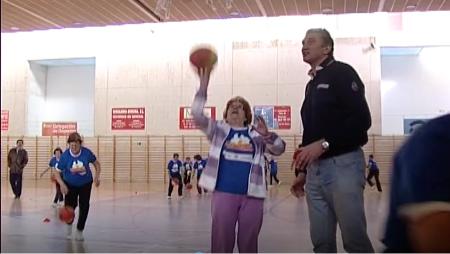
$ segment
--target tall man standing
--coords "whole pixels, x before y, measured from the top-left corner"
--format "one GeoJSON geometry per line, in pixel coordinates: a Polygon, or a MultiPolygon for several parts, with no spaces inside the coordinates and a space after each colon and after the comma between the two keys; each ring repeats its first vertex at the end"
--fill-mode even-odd
{"type": "Polygon", "coordinates": [[[28,161],[28,156],[27,152],[23,147],[23,140],[19,138],[16,142],[16,147],[11,149],[8,154],[7,160],[8,166],[10,170],[10,182],[13,192],[15,196],[15,199],[19,199],[21,195],[22,189],[22,182],[23,168],[27,165],[28,161]]]}
{"type": "Polygon", "coordinates": [[[333,56],[334,43],[328,31],[324,29],[311,29],[306,32],[302,49],[303,60],[311,66],[309,74],[311,78],[306,87],[305,97],[301,111],[301,115],[304,128],[302,146],[296,160],[296,165],[300,169],[300,173],[294,182],[291,190],[296,197],[303,195],[303,187],[306,178],[306,193],[310,222],[310,233],[315,252],[337,252],[336,239],[336,231],[338,222],[342,233],[344,249],[348,252],[373,252],[374,250],[367,234],[363,192],[365,183],[365,161],[363,152],[361,148],[368,140],[367,131],[371,125],[371,117],[364,93],[364,85],[355,70],[349,65],[335,60],[333,56]]]}

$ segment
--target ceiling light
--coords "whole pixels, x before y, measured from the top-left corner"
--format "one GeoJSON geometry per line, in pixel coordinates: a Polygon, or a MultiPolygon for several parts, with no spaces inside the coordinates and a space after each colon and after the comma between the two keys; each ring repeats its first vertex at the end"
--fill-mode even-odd
{"type": "Polygon", "coordinates": [[[17,27],[10,27],[11,30],[16,31],[21,29],[17,27]]]}
{"type": "Polygon", "coordinates": [[[322,14],[332,14],[333,13],[333,9],[329,8],[325,8],[323,9],[322,10],[322,14]]]}
{"type": "Polygon", "coordinates": [[[418,5],[407,5],[406,8],[406,10],[415,10],[417,6],[418,5]]]}
{"type": "Polygon", "coordinates": [[[230,16],[239,16],[239,12],[235,11],[231,12],[230,11],[230,16]]]}

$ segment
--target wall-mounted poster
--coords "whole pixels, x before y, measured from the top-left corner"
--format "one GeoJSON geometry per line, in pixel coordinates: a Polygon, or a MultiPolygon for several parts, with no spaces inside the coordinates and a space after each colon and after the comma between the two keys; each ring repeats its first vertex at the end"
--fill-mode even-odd
{"type": "Polygon", "coordinates": [[[1,129],[2,131],[7,130],[8,130],[9,126],[9,110],[1,110],[1,129]]]}
{"type": "Polygon", "coordinates": [[[77,131],[77,122],[43,122],[42,125],[42,136],[67,136],[72,133],[77,131]]]}
{"type": "Polygon", "coordinates": [[[145,107],[140,107],[138,108],[112,108],[112,115],[111,130],[145,130],[145,107]]]}
{"type": "MultiPolygon", "coordinates": [[[[185,130],[198,129],[198,128],[195,124],[193,117],[191,113],[191,107],[180,107],[179,116],[179,128],[183,130],[185,130]]],[[[216,107],[205,107],[204,110],[204,114],[214,120],[216,120],[216,107]]]]}
{"type": "Polygon", "coordinates": [[[255,116],[257,116],[261,115],[264,119],[265,120],[268,127],[268,128],[273,129],[290,129],[291,127],[291,110],[290,106],[255,106],[254,109],[255,116]]]}

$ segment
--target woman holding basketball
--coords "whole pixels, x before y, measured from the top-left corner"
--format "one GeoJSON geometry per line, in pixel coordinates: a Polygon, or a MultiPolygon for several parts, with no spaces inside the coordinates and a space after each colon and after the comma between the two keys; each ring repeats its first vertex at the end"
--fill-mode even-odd
{"type": "Polygon", "coordinates": [[[200,82],[200,87],[195,96],[192,108],[192,112],[195,122],[206,135],[211,144],[209,154],[208,161],[200,179],[199,185],[204,188],[213,191],[212,200],[212,227],[211,252],[232,252],[235,244],[235,227],[238,223],[238,236],[237,243],[239,252],[258,253],[258,238],[263,219],[264,199],[267,195],[264,167],[264,152],[279,156],[285,151],[285,143],[275,132],[269,132],[263,119],[258,116],[255,127],[251,125],[252,119],[252,113],[249,103],[243,98],[238,96],[231,99],[227,102],[222,121],[213,120],[204,115],[203,110],[206,103],[208,87],[212,65],[197,66],[200,82]]]}
{"type": "MultiPolygon", "coordinates": [[[[75,232],[75,240],[84,241],[83,232],[89,212],[91,190],[93,182],[98,187],[100,183],[100,164],[93,152],[82,145],[82,137],[76,132],[69,134],[68,140],[69,148],[63,153],[56,169],[61,172],[64,177],[61,178],[60,174],[56,174],[56,181],[60,184],[62,193],[65,194],[65,205],[75,209],[79,203],[79,214],[77,226],[77,230],[75,232]],[[95,166],[96,173],[94,178],[90,168],[90,162],[95,166]]],[[[72,237],[72,225],[73,221],[68,223],[67,239],[72,237]]]]}

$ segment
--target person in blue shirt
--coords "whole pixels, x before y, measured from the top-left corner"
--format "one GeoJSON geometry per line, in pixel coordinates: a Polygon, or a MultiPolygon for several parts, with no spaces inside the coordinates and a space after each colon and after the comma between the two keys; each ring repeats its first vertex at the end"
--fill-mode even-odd
{"type": "Polygon", "coordinates": [[[178,152],[173,154],[173,159],[170,160],[167,167],[169,174],[169,182],[168,195],[168,199],[170,199],[174,187],[174,183],[179,186],[178,187],[178,195],[181,199],[183,196],[182,190],[183,186],[181,174],[181,170],[183,166],[183,165],[180,159],[179,161],[179,156],[178,152]]]}
{"type": "Polygon", "coordinates": [[[198,154],[194,156],[194,161],[195,159],[194,165],[193,167],[196,172],[197,178],[197,190],[199,195],[202,195],[202,189],[204,193],[207,193],[207,190],[200,187],[198,183],[201,176],[204,168],[205,168],[206,164],[207,161],[204,159],[202,159],[201,155],[198,154]]]}
{"type": "Polygon", "coordinates": [[[371,155],[370,153],[367,167],[369,170],[368,175],[366,179],[369,185],[372,187],[375,184],[370,180],[374,177],[375,177],[376,185],[379,192],[382,192],[381,184],[379,178],[379,169],[372,153],[371,155]]]}
{"type": "Polygon", "coordinates": [[[186,157],[186,158],[183,164],[184,172],[183,182],[185,185],[190,184],[191,180],[191,178],[193,167],[192,162],[190,157],[186,157]]]}
{"type": "Polygon", "coordinates": [[[272,157],[271,158],[269,163],[270,169],[270,185],[272,185],[272,180],[273,178],[278,185],[282,182],[277,178],[278,167],[278,164],[276,160],[272,157]]]}
{"type": "MultiPolygon", "coordinates": [[[[65,206],[72,207],[75,211],[75,209],[79,203],[79,212],[78,221],[75,233],[75,240],[84,241],[83,232],[89,212],[92,184],[94,183],[97,188],[100,184],[100,174],[101,170],[100,163],[92,151],[82,145],[82,139],[79,133],[75,132],[69,135],[67,143],[69,144],[69,148],[62,155],[56,168],[61,173],[63,177],[59,174],[55,175],[56,181],[60,184],[62,193],[65,195],[65,206]],[[90,164],[94,165],[96,172],[94,177],[90,168],[90,164]]],[[[72,239],[72,222],[68,223],[67,232],[67,238],[72,239]]]]}
{"type": "MultiPolygon", "coordinates": [[[[450,114],[445,115],[429,121],[419,128],[415,130],[398,151],[394,157],[390,195],[390,203],[386,225],[386,230],[382,241],[386,247],[386,252],[416,252],[421,251],[413,248],[417,241],[410,238],[410,230],[405,219],[401,215],[400,211],[407,206],[415,205],[416,206],[434,202],[450,204],[450,114]]],[[[422,250],[426,252],[439,252],[431,250],[426,251],[422,250]]]]}
{"type": "MultiPolygon", "coordinates": [[[[63,152],[61,148],[57,147],[53,152],[54,156],[50,160],[48,168],[41,173],[40,175],[41,179],[43,175],[49,170],[51,170],[51,177],[52,181],[55,181],[56,191],[52,206],[57,207],[59,202],[61,207],[64,200],[64,198],[59,184],[55,179],[55,172],[61,156],[63,152]]],[[[62,173],[59,173],[61,176],[62,177],[62,173]]]]}

